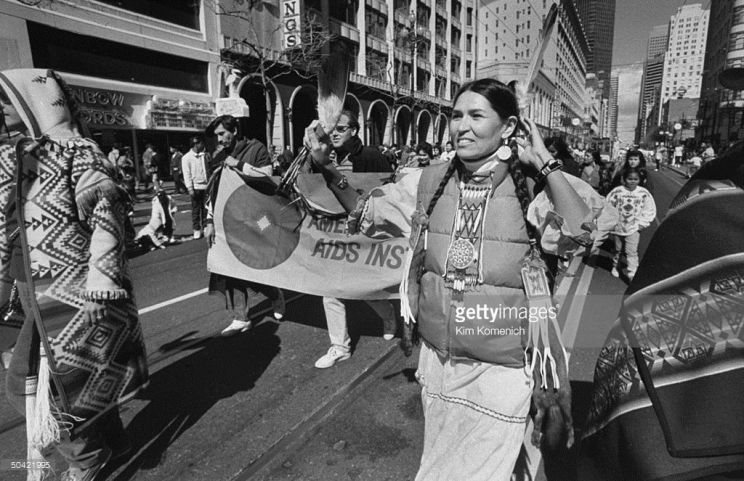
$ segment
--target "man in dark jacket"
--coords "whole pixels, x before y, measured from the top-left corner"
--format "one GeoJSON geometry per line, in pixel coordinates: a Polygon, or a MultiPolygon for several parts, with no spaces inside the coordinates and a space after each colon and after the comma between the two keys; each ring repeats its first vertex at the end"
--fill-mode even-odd
{"type": "Polygon", "coordinates": [[[342,172],[393,172],[390,164],[376,147],[364,146],[358,135],[360,127],[356,116],[348,110],[343,110],[338,123],[330,135],[333,149],[331,156],[335,158],[334,162],[338,170],[342,172]]]}
{"type": "MultiPolygon", "coordinates": [[[[380,151],[374,147],[363,146],[362,142],[358,135],[360,126],[356,115],[347,110],[343,110],[338,123],[330,135],[332,146],[332,151],[330,155],[337,169],[341,172],[393,172],[390,164],[380,151]]],[[[316,361],[315,368],[331,368],[336,362],[350,359],[350,338],[348,333],[345,302],[341,299],[324,297],[323,302],[327,320],[329,337],[332,344],[328,352],[316,361]]],[[[384,337],[392,340],[396,329],[394,306],[388,301],[368,301],[368,303],[383,320],[384,326],[384,337]]]]}
{"type": "MultiPolygon", "coordinates": [[[[264,144],[255,139],[240,138],[237,118],[228,115],[224,115],[215,119],[206,130],[207,136],[216,138],[218,146],[212,157],[212,166],[214,170],[208,189],[209,211],[205,236],[210,247],[214,244],[215,234],[213,215],[221,215],[213,211],[214,204],[218,195],[219,179],[223,168],[232,168],[247,176],[270,176],[272,172],[272,164],[270,156],[264,144]]],[[[282,291],[278,288],[219,274],[212,273],[210,277],[209,292],[219,292],[225,296],[226,308],[231,316],[230,323],[221,333],[222,336],[232,336],[249,330],[252,326],[250,311],[252,306],[251,297],[258,292],[271,300],[275,318],[279,320],[283,318],[285,311],[285,301],[282,291]]]]}

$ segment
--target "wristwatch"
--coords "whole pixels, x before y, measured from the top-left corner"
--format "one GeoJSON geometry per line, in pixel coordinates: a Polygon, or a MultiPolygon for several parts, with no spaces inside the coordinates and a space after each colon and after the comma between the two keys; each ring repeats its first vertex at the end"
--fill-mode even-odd
{"type": "Polygon", "coordinates": [[[538,181],[542,181],[551,173],[560,170],[562,170],[563,166],[561,162],[554,158],[551,158],[539,171],[537,178],[538,181]]]}
{"type": "Polygon", "coordinates": [[[342,175],[340,179],[336,184],[339,189],[344,190],[349,186],[348,181],[346,177],[342,175]]]}

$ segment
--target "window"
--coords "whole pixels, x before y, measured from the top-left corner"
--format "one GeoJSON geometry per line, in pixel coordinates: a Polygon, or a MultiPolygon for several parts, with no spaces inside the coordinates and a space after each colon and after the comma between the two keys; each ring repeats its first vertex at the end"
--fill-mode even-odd
{"type": "Polygon", "coordinates": [[[165,0],[99,0],[100,2],[139,14],[197,30],[200,29],[199,22],[201,1],[165,0]]]}
{"type": "Polygon", "coordinates": [[[191,59],[61,30],[28,21],[27,25],[31,46],[33,64],[38,68],[48,68],[61,71],[101,78],[205,93],[209,92],[208,79],[208,63],[191,59]]]}

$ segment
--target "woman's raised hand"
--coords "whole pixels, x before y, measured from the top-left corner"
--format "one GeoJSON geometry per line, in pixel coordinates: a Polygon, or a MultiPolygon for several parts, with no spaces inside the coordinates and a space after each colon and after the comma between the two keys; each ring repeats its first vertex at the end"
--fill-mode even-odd
{"type": "Polygon", "coordinates": [[[304,145],[308,150],[315,164],[321,167],[327,165],[331,162],[330,157],[330,139],[325,133],[317,120],[314,120],[305,130],[305,135],[303,141],[304,145]]]}
{"type": "Polygon", "coordinates": [[[522,149],[519,156],[520,161],[527,165],[531,165],[539,171],[543,166],[552,157],[545,145],[536,124],[530,118],[522,117],[521,120],[523,124],[529,127],[528,138],[517,137],[516,140],[518,144],[522,149]]]}

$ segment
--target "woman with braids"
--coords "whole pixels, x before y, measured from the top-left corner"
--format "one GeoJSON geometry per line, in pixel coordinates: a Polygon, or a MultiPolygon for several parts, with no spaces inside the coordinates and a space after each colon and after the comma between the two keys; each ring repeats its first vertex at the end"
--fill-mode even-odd
{"type": "Polygon", "coordinates": [[[425,418],[424,450],[416,480],[504,480],[510,478],[525,435],[532,399],[536,412],[533,442],[539,445],[545,418],[555,421],[546,432],[548,444],[572,443],[569,385],[565,353],[560,342],[540,248],[561,255],[586,250],[592,229],[585,223],[592,220],[601,205],[601,197],[579,179],[560,173],[560,163],[550,156],[533,121],[519,119],[517,98],[509,88],[494,79],[483,79],[464,85],[455,97],[450,131],[457,153],[451,162],[426,168],[360,196],[329,163],[327,142],[317,137],[313,128],[306,129],[306,142],[316,163],[321,166],[329,187],[349,212],[348,229],[376,237],[395,232],[410,236],[413,249],[409,252],[407,276],[401,286],[406,321],[416,322],[422,343],[417,376],[421,384],[425,418]],[[547,187],[532,201],[526,172],[537,173],[547,187]],[[527,123],[529,140],[515,136],[523,122],[527,123]]]}
{"type": "MultiPolygon", "coordinates": [[[[13,406],[26,417],[28,458],[43,468],[41,453],[54,446],[70,467],[61,478],[66,481],[94,479],[108,461],[127,452],[129,445],[117,407],[120,397],[131,395],[148,380],[144,344],[126,264],[127,195],[116,183],[117,170],[93,141],[85,138],[85,126],[77,120],[77,109],[64,82],[52,71],[37,68],[0,71],[0,95],[6,130],[22,133],[0,147],[0,281],[4,287],[0,305],[21,304],[25,315],[6,378],[6,395],[13,406]]],[[[42,470],[30,470],[29,479],[42,477],[42,470]]]]}

